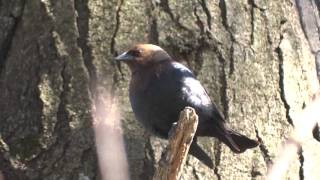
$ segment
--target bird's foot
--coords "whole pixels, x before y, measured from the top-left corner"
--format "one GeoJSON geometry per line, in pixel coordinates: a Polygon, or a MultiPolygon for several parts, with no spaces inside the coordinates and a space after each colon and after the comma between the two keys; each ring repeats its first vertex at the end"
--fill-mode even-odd
{"type": "Polygon", "coordinates": [[[168,133],[168,136],[169,138],[173,136],[176,130],[177,126],[177,122],[174,122],[171,127],[168,133]]]}

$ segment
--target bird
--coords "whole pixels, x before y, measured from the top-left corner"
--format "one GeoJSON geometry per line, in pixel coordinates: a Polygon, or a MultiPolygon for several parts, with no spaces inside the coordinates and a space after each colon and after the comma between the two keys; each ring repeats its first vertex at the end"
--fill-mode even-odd
{"type": "Polygon", "coordinates": [[[193,72],[184,65],[176,61],[163,49],[157,45],[149,44],[137,44],[127,51],[115,57],[115,60],[127,64],[131,72],[131,79],[129,85],[129,97],[132,109],[137,119],[147,131],[161,138],[167,139],[170,130],[178,120],[180,111],[188,106],[194,108],[199,118],[198,126],[192,143],[189,150],[190,154],[198,159],[210,168],[213,168],[213,163],[209,155],[197,144],[197,137],[205,136],[210,137],[214,137],[226,144],[234,153],[241,153],[248,149],[253,148],[259,145],[259,141],[251,139],[233,130],[226,126],[226,120],[215,104],[210,98],[206,90],[196,78],[193,72]]]}

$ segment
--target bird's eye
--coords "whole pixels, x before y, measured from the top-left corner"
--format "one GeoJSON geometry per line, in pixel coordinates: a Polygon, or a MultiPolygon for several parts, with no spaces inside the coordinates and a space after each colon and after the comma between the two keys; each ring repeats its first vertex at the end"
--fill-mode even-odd
{"type": "Polygon", "coordinates": [[[129,54],[135,57],[140,57],[142,53],[142,50],[136,49],[134,50],[132,50],[128,52],[129,54]]]}

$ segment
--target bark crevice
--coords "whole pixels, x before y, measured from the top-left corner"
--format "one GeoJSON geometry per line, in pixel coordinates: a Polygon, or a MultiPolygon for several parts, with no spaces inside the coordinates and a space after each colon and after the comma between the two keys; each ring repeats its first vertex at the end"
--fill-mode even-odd
{"type": "Polygon", "coordinates": [[[255,128],[256,138],[258,139],[259,143],[260,143],[259,148],[264,159],[266,166],[267,167],[273,164],[272,157],[271,159],[270,153],[262,138],[259,134],[258,128],[256,126],[255,128]]]}
{"type": "Polygon", "coordinates": [[[96,69],[93,63],[93,59],[92,52],[91,48],[88,43],[89,35],[89,23],[90,11],[88,5],[88,0],[75,0],[74,3],[75,9],[78,14],[78,15],[76,19],[77,23],[77,27],[79,34],[78,40],[77,42],[82,51],[82,56],[84,60],[84,64],[89,74],[90,82],[89,80],[91,93],[93,96],[96,90],[97,77],[96,73],[96,69]]]}
{"type": "Polygon", "coordinates": [[[229,110],[229,103],[227,89],[228,91],[228,81],[227,83],[228,74],[226,72],[226,64],[225,59],[221,56],[219,56],[219,61],[221,68],[220,83],[221,81],[221,88],[220,92],[221,92],[220,98],[221,104],[222,102],[224,118],[228,121],[229,119],[229,114],[228,116],[229,110]]]}
{"type": "Polygon", "coordinates": [[[155,155],[151,142],[150,137],[147,137],[147,140],[145,144],[145,151],[144,149],[145,154],[145,158],[143,162],[143,168],[144,170],[142,174],[141,175],[141,179],[152,179],[153,175],[154,176],[156,168],[155,166],[156,164],[155,155]]]}
{"type": "Polygon", "coordinates": [[[299,153],[298,152],[299,156],[300,167],[299,170],[299,176],[300,180],[304,180],[304,160],[303,149],[301,146],[299,153]]]}
{"type": "Polygon", "coordinates": [[[207,5],[206,0],[203,0],[199,1],[199,2],[207,18],[207,24],[210,31],[211,29],[211,23],[212,17],[209,9],[207,5]]]}
{"type": "Polygon", "coordinates": [[[5,36],[3,41],[0,45],[0,76],[1,76],[3,69],[6,63],[7,57],[12,47],[12,42],[15,36],[19,24],[22,19],[22,17],[24,10],[25,4],[25,0],[21,0],[19,5],[21,9],[22,10],[17,12],[19,13],[11,12],[8,16],[8,21],[11,21],[11,23],[9,22],[7,23],[11,24],[12,23],[12,25],[7,25],[10,26],[11,26],[7,31],[7,35],[5,36]]]}
{"type": "Polygon", "coordinates": [[[255,40],[254,37],[255,39],[254,35],[255,29],[255,7],[254,0],[248,0],[249,5],[251,6],[250,8],[250,12],[251,20],[250,18],[251,24],[251,28],[250,39],[250,43],[252,46],[255,40]]]}
{"type": "Polygon", "coordinates": [[[169,4],[168,0],[160,0],[160,6],[164,12],[168,14],[171,19],[178,28],[188,32],[191,35],[195,34],[193,32],[193,31],[181,23],[179,19],[180,19],[179,16],[175,16],[173,13],[173,12],[170,7],[169,4]]]}
{"type": "Polygon", "coordinates": [[[116,45],[116,39],[120,26],[121,21],[120,20],[121,16],[120,15],[122,6],[124,2],[124,0],[118,0],[118,3],[115,16],[115,27],[111,38],[110,47],[110,51],[111,53],[114,57],[118,55],[118,53],[115,47],[116,45]]]}
{"type": "Polygon", "coordinates": [[[221,144],[220,142],[216,144],[215,147],[215,157],[214,162],[215,160],[214,169],[214,174],[216,175],[217,179],[218,180],[222,180],[221,176],[219,172],[219,167],[221,159],[221,144]]]}
{"type": "Polygon", "coordinates": [[[148,27],[149,25],[148,34],[148,42],[154,44],[159,44],[159,36],[158,23],[158,19],[156,13],[157,12],[158,12],[155,6],[155,4],[153,4],[153,1],[147,0],[145,1],[147,8],[146,9],[146,13],[148,16],[148,27]]]}
{"type": "Polygon", "coordinates": [[[207,31],[204,23],[199,16],[197,10],[197,8],[195,7],[193,12],[196,18],[196,23],[200,31],[200,34],[198,38],[197,39],[196,47],[192,48],[195,50],[195,55],[194,59],[196,59],[196,66],[194,69],[194,73],[197,75],[199,71],[200,71],[203,64],[203,51],[208,48],[208,44],[205,37],[205,32],[207,31]]]}
{"type": "MultiPolygon", "coordinates": [[[[284,62],[283,53],[280,47],[277,47],[275,50],[278,56],[279,62],[279,80],[280,96],[283,104],[286,111],[286,118],[288,122],[292,125],[294,125],[292,119],[290,115],[290,106],[286,99],[285,92],[285,82],[284,77],[285,79],[284,70],[284,62]]],[[[280,42],[279,45],[281,43],[283,36],[282,38],[282,34],[280,38],[280,42]]]]}
{"type": "Polygon", "coordinates": [[[320,142],[320,129],[319,124],[315,124],[317,125],[314,127],[312,134],[313,132],[313,137],[318,141],[320,142]]]}
{"type": "Polygon", "coordinates": [[[220,12],[222,23],[222,24],[227,31],[229,28],[227,17],[227,9],[225,0],[220,0],[219,3],[220,12]]]}

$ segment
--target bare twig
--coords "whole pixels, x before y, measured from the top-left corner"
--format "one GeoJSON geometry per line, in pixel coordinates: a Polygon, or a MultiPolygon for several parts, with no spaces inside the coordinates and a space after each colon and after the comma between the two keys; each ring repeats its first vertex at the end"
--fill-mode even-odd
{"type": "Polygon", "coordinates": [[[286,172],[291,162],[296,156],[300,149],[303,143],[308,137],[312,136],[312,131],[315,126],[320,123],[319,110],[320,112],[320,97],[318,96],[311,104],[304,109],[301,113],[296,116],[295,124],[295,128],[290,138],[285,142],[284,146],[280,152],[273,165],[269,168],[267,176],[267,180],[281,179],[286,172]]]}
{"type": "Polygon", "coordinates": [[[119,112],[117,108],[117,103],[115,102],[113,97],[106,95],[98,94],[95,100],[95,106],[93,109],[93,115],[94,121],[93,126],[95,133],[95,140],[96,144],[97,152],[101,174],[103,180],[111,180],[115,179],[120,180],[125,180],[129,179],[128,167],[127,160],[125,152],[124,141],[122,135],[120,116],[119,112]]]}
{"type": "Polygon", "coordinates": [[[190,107],[186,107],[180,114],[180,117],[177,125],[173,127],[170,131],[169,136],[169,144],[163,153],[161,158],[159,162],[159,166],[154,176],[154,180],[176,180],[180,178],[183,167],[185,163],[188,152],[197,128],[198,122],[198,117],[194,109],[190,107]]]}
{"type": "Polygon", "coordinates": [[[1,171],[0,172],[0,180],[4,180],[4,177],[1,171]]]}

